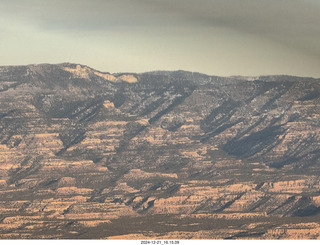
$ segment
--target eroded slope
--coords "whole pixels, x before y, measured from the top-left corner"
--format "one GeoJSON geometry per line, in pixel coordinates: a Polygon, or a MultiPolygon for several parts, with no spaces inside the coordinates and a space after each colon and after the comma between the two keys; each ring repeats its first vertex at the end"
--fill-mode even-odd
{"type": "Polygon", "coordinates": [[[155,72],[139,74],[115,74],[103,73],[84,66],[66,63],[58,65],[41,65],[0,68],[0,238],[161,238],[165,239],[206,238],[319,238],[318,214],[320,210],[319,145],[319,110],[320,91],[319,80],[286,76],[258,77],[253,79],[212,77],[202,74],[179,71],[175,72],[155,72]]]}

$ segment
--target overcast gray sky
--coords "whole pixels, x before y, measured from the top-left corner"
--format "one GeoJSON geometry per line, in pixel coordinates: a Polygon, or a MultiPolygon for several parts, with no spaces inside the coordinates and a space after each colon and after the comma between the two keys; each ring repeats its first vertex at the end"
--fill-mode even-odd
{"type": "Polygon", "coordinates": [[[154,70],[175,70],[179,69],[202,72],[212,75],[254,75],[285,74],[320,77],[320,0],[85,0],[0,0],[0,65],[19,65],[41,63],[53,63],[72,62],[84,64],[103,71],[114,72],[140,72],[154,70]]]}

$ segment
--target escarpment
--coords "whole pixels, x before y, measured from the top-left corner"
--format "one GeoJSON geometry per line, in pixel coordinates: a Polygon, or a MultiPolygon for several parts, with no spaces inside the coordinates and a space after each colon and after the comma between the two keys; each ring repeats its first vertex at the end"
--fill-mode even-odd
{"type": "Polygon", "coordinates": [[[320,188],[319,168],[320,116],[320,79],[283,76],[268,76],[251,78],[231,77],[218,77],[182,71],[168,72],[152,72],[137,74],[112,74],[99,72],[86,66],[66,63],[57,65],[48,64],[0,68],[0,238],[79,238],[188,239],[287,238],[302,239],[319,238],[320,188]]]}

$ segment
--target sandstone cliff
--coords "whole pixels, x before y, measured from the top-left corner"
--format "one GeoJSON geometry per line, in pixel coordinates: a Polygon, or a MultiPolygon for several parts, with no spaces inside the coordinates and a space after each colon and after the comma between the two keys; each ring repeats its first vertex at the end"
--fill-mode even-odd
{"type": "Polygon", "coordinates": [[[66,63],[57,65],[48,64],[0,68],[0,238],[132,238],[193,239],[254,238],[264,239],[285,238],[319,238],[320,186],[319,168],[320,154],[319,147],[320,137],[319,122],[320,80],[286,76],[269,76],[250,79],[238,77],[217,77],[183,71],[134,74],[112,74],[100,72],[86,66],[66,63]]]}

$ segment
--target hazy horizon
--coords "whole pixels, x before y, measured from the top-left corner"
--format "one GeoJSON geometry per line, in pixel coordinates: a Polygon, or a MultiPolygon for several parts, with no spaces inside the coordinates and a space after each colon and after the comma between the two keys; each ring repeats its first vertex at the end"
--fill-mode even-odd
{"type": "Polygon", "coordinates": [[[79,0],[62,1],[18,0],[5,1],[0,0],[0,28],[2,35],[0,39],[1,65],[22,65],[48,63],[54,64],[67,62],[83,64],[104,72],[116,73],[123,72],[133,72],[137,73],[160,70],[183,70],[204,73],[209,75],[226,76],[291,75],[320,78],[320,72],[320,2],[315,0],[284,0],[280,1],[250,0],[201,0],[195,1],[183,0],[129,0],[108,1],[96,0],[89,1],[79,0]]]}

